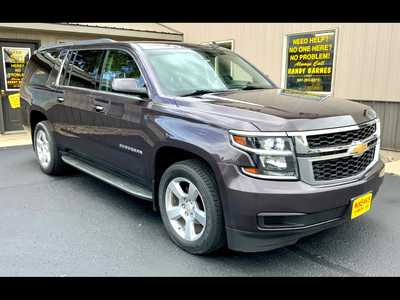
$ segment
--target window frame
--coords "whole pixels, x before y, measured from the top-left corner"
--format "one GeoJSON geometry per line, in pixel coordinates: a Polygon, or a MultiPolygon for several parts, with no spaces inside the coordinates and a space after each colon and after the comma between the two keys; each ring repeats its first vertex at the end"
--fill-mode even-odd
{"type": "Polygon", "coordinates": [[[62,62],[62,64],[58,74],[57,80],[54,86],[57,88],[77,90],[88,91],[110,95],[125,97],[130,98],[134,100],[147,101],[152,101],[153,93],[151,82],[147,77],[149,75],[145,71],[145,67],[140,63],[140,59],[136,57],[138,56],[133,47],[128,49],[123,47],[116,47],[118,46],[111,47],[107,45],[102,47],[80,47],[62,48],[61,51],[66,50],[67,52],[62,62]],[[143,98],[139,96],[128,94],[114,92],[110,92],[102,91],[98,89],[94,90],[81,87],[66,86],[60,83],[62,71],[65,70],[65,65],[69,58],[70,52],[77,51],[81,50],[102,50],[106,51],[111,50],[117,50],[122,51],[126,53],[131,56],[134,61],[137,65],[145,81],[146,87],[148,94],[148,98],[143,98]]]}
{"type": "Polygon", "coordinates": [[[213,41],[202,43],[204,45],[210,45],[214,44],[218,45],[218,46],[230,51],[234,52],[234,45],[235,47],[234,39],[229,39],[225,40],[213,41]],[[230,43],[231,45],[231,49],[228,49],[222,46],[221,45],[221,44],[225,44],[226,43],[230,43]]]}

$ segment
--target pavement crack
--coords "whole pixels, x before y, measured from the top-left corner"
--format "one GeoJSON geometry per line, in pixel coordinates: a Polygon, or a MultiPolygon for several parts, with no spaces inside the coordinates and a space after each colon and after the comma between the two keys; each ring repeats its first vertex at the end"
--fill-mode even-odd
{"type": "Polygon", "coordinates": [[[311,253],[303,249],[296,245],[293,245],[285,248],[289,249],[288,250],[293,252],[299,256],[312,261],[318,264],[331,269],[338,272],[348,276],[362,277],[366,276],[364,274],[356,272],[350,269],[338,264],[333,263],[328,260],[322,256],[311,253]]]}

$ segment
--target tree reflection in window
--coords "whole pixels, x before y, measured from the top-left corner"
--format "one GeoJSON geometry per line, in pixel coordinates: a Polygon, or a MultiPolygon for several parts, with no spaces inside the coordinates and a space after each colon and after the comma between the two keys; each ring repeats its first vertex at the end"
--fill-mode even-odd
{"type": "Polygon", "coordinates": [[[129,54],[122,51],[114,50],[110,50],[107,55],[103,67],[103,69],[100,80],[100,90],[107,91],[112,91],[112,80],[115,78],[133,78],[138,80],[141,87],[144,87],[144,81],[139,69],[137,65],[133,59],[129,54]]]}

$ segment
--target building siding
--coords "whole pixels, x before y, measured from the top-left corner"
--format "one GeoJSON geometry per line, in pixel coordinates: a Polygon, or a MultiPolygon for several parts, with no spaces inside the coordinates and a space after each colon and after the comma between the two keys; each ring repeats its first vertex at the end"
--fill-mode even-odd
{"type": "Polygon", "coordinates": [[[392,102],[376,101],[356,101],[365,104],[373,108],[377,112],[379,117],[381,121],[381,147],[382,149],[398,151],[400,150],[400,107],[399,103],[392,102]]]}

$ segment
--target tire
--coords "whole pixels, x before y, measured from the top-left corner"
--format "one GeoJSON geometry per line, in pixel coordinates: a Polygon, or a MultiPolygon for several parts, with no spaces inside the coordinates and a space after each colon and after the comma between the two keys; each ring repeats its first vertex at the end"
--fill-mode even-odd
{"type": "Polygon", "coordinates": [[[36,155],[38,161],[41,169],[45,173],[51,175],[63,175],[68,168],[66,164],[61,160],[61,156],[57,146],[54,139],[52,127],[50,121],[42,121],[37,124],[34,130],[34,148],[36,155]],[[40,141],[38,141],[38,137],[43,137],[43,134],[47,141],[48,146],[47,149],[49,151],[44,151],[49,154],[49,159],[47,163],[44,163],[40,158],[40,141]]]}
{"type": "Polygon", "coordinates": [[[199,160],[192,159],[176,163],[170,166],[164,173],[160,181],[159,190],[159,204],[162,220],[170,238],[173,242],[186,251],[193,254],[207,254],[220,248],[226,244],[225,230],[224,226],[222,206],[218,194],[217,185],[215,181],[213,173],[207,165],[199,160]],[[173,191],[177,184],[181,187],[182,195],[188,195],[186,197],[177,198],[173,191]],[[187,230],[187,225],[191,226],[193,231],[187,230]],[[193,187],[189,184],[193,184],[197,191],[196,193],[193,187]],[[200,195],[196,197],[190,195],[196,195],[197,192],[200,195]],[[185,208],[182,208],[182,204],[187,204],[185,208]],[[189,212],[188,216],[183,212],[189,212]],[[195,199],[195,201],[189,201],[195,199]]]}

